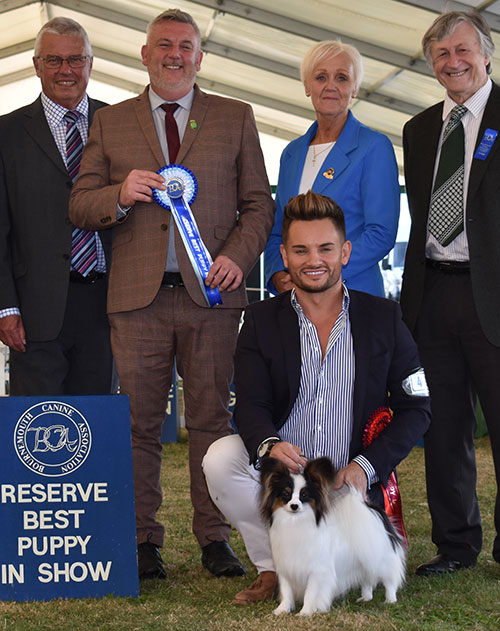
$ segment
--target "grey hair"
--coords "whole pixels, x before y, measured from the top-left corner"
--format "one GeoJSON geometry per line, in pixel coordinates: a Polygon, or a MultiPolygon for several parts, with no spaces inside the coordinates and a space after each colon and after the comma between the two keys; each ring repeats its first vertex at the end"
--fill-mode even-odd
{"type": "Polygon", "coordinates": [[[86,52],[91,58],[92,54],[92,48],[87,34],[85,30],[78,22],[66,17],[55,17],[43,25],[37,35],[35,40],[34,51],[35,56],[38,56],[40,51],[42,37],[45,33],[49,33],[59,35],[74,36],[81,37],[84,41],[86,52]]]}
{"type": "MultiPolygon", "coordinates": [[[[429,65],[432,66],[431,45],[433,42],[440,41],[449,36],[461,23],[468,23],[474,28],[477,34],[480,46],[481,54],[491,59],[495,48],[491,35],[490,28],[488,24],[481,14],[475,11],[452,11],[439,15],[426,32],[422,40],[422,46],[425,57],[429,65]]],[[[491,62],[485,67],[489,75],[491,72],[491,62]]]]}
{"type": "Polygon", "coordinates": [[[150,32],[156,25],[166,21],[170,21],[190,24],[194,29],[198,39],[199,44],[201,44],[201,34],[197,24],[191,15],[176,8],[172,9],[167,9],[152,20],[147,27],[147,36],[149,39],[150,32]]]}
{"type": "Polygon", "coordinates": [[[315,67],[326,59],[344,53],[348,56],[353,65],[355,88],[356,94],[361,84],[364,73],[363,62],[360,53],[355,47],[336,40],[326,40],[317,43],[310,48],[303,58],[301,66],[301,78],[304,85],[311,79],[315,67]]]}

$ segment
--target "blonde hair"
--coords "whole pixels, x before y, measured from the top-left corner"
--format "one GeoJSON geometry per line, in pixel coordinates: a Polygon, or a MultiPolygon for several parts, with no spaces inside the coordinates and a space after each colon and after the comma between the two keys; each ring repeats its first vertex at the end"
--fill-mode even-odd
{"type": "Polygon", "coordinates": [[[334,40],[325,40],[317,43],[310,48],[303,58],[301,65],[301,79],[305,86],[312,77],[315,67],[326,59],[345,53],[351,61],[353,66],[355,87],[355,92],[358,91],[363,79],[364,71],[362,59],[358,50],[353,46],[334,40]]]}

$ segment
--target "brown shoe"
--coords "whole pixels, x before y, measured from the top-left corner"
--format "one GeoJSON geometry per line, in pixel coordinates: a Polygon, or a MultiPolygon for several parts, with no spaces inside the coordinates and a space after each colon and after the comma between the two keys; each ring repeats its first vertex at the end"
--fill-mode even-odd
{"type": "Polygon", "coordinates": [[[274,597],[277,584],[277,576],[275,572],[269,571],[263,571],[251,585],[244,590],[238,593],[233,600],[233,604],[240,605],[246,605],[250,603],[268,600],[274,597]]]}

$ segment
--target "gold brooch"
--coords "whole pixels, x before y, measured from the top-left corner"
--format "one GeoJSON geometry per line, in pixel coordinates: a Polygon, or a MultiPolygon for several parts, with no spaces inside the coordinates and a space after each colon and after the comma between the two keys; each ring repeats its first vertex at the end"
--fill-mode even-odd
{"type": "Polygon", "coordinates": [[[329,168],[328,170],[323,173],[323,176],[328,179],[333,179],[334,172],[335,172],[333,168],[329,168]]]}

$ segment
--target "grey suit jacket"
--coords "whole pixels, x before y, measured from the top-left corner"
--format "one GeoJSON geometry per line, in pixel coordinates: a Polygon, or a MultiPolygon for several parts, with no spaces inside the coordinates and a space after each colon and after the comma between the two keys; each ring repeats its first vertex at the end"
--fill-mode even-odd
{"type": "MultiPolygon", "coordinates": [[[[28,341],[48,341],[56,338],[61,329],[66,305],[69,277],[72,226],[68,216],[69,198],[72,184],[49,128],[40,97],[35,102],[0,118],[0,309],[15,307],[20,309],[28,341]]],[[[89,122],[97,109],[107,104],[89,98],[89,122]]],[[[102,239],[106,251],[106,241],[110,239],[110,234],[102,239]]]]}
{"type": "MultiPolygon", "coordinates": [[[[485,160],[473,158],[466,201],[466,228],[469,247],[472,285],[475,304],[484,333],[492,344],[500,346],[500,167],[500,135],[495,141],[485,160]]],[[[413,117],[404,127],[403,136],[406,187],[412,223],[406,258],[401,297],[403,316],[410,329],[414,330],[423,296],[425,275],[425,246],[428,215],[436,154],[442,125],[442,102],[413,117]]],[[[488,128],[500,132],[500,87],[494,84],[486,106],[476,142],[476,149],[488,128]]]]}

